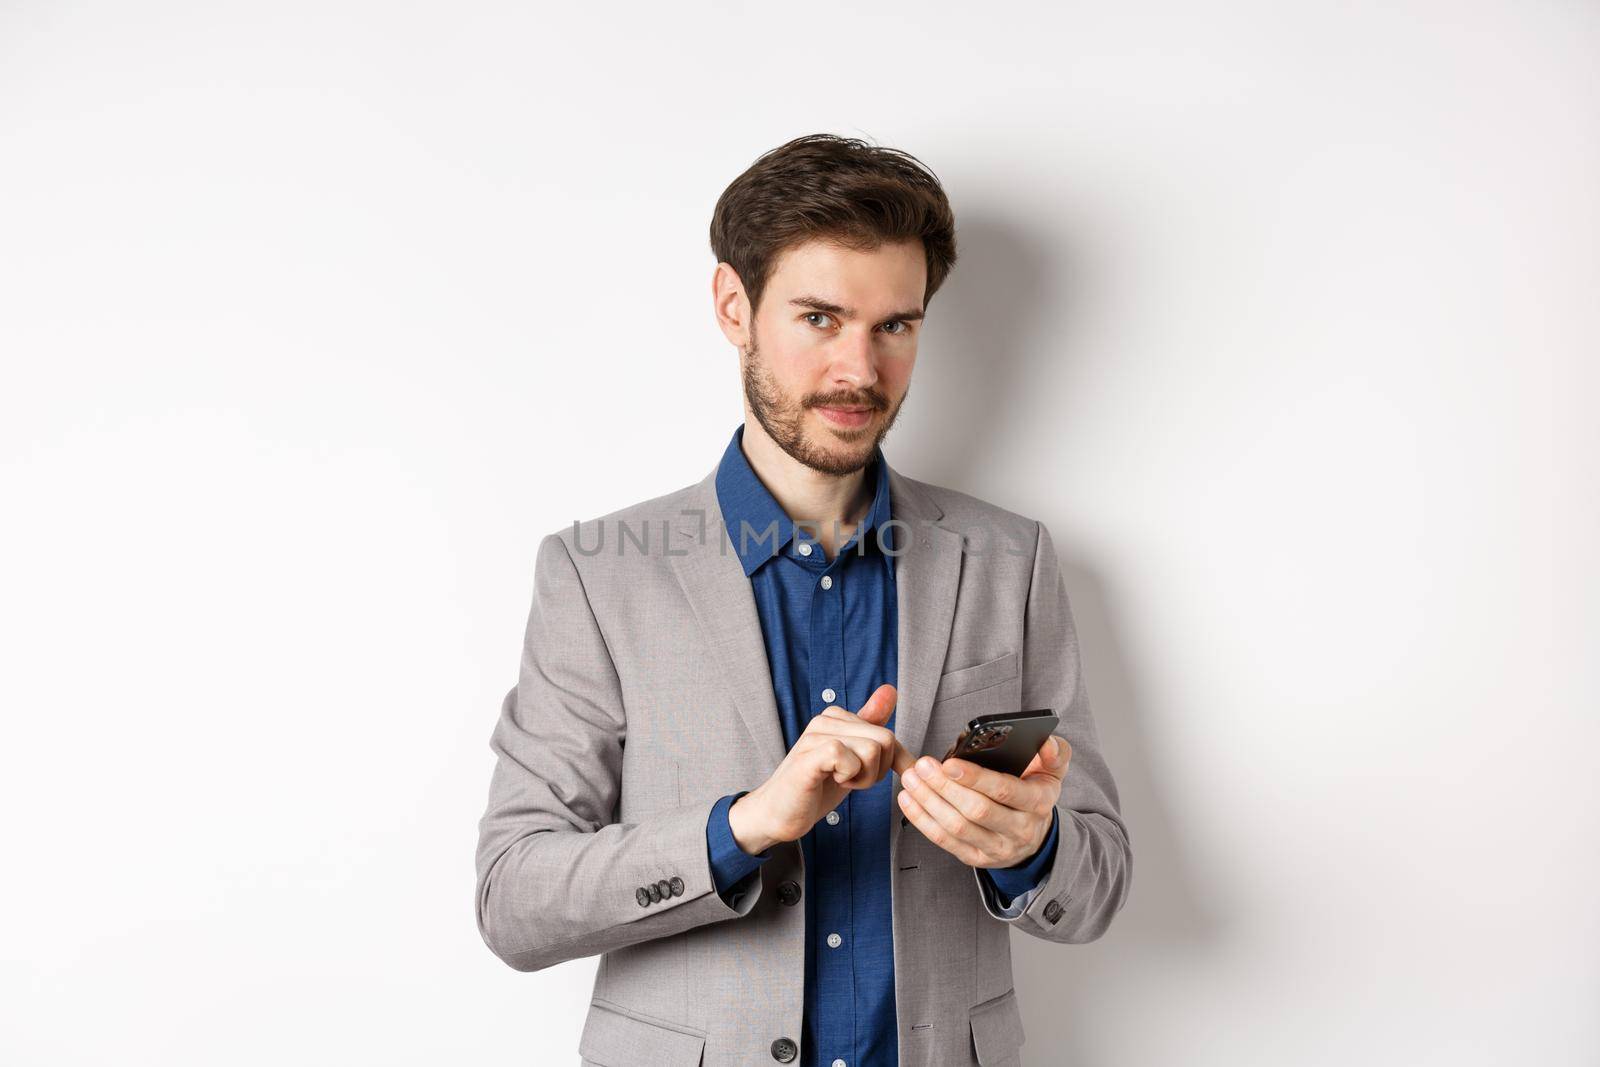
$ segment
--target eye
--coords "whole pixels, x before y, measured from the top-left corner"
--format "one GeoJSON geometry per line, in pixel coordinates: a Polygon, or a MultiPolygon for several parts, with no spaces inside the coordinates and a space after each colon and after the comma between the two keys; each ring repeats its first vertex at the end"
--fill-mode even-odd
{"type": "MultiPolygon", "coordinates": [[[[826,313],[820,312],[810,312],[801,317],[808,322],[812,319],[818,317],[831,320],[831,316],[826,313]]],[[[810,324],[816,326],[821,327],[820,323],[811,322],[810,324]]]]}
{"type": "Polygon", "coordinates": [[[895,331],[890,331],[892,335],[902,335],[908,332],[910,328],[909,324],[903,320],[893,320],[884,326],[897,325],[901,328],[895,331]]]}

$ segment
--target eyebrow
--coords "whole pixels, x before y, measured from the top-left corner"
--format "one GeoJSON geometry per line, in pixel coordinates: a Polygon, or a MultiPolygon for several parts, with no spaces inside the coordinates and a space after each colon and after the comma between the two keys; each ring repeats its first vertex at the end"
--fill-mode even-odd
{"type": "MultiPolygon", "coordinates": [[[[792,305],[834,315],[846,320],[856,318],[856,311],[817,297],[808,295],[794,298],[788,302],[792,305]]],[[[915,321],[924,319],[924,312],[921,308],[890,313],[883,321],[903,320],[908,321],[915,321]]]]}

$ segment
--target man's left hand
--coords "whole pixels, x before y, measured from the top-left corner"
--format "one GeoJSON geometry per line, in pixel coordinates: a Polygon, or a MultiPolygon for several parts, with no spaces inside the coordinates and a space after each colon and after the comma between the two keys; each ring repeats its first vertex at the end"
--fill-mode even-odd
{"type": "Polygon", "coordinates": [[[960,758],[946,759],[942,764],[927,755],[920,758],[914,768],[902,774],[901,810],[927,839],[970,866],[981,868],[1011,867],[1033,856],[1046,840],[1071,756],[1071,746],[1057,734],[1048,738],[1020,777],[992,770],[960,758]]]}

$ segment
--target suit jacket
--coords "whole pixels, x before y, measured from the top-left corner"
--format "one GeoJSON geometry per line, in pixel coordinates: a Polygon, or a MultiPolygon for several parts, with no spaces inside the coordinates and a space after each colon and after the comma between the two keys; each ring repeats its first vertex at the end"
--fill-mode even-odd
{"type": "MultiPolygon", "coordinates": [[[[514,969],[531,972],[577,957],[601,955],[579,1048],[584,1063],[607,1067],[769,1064],[799,1060],[804,955],[803,860],[798,842],[777,844],[755,887],[731,907],[715,892],[706,844],[706,821],[717,798],[764,782],[787,754],[752,591],[724,531],[713,471],[694,485],[544,536],[538,550],[518,682],[503,701],[490,744],[497,757],[476,853],[478,927],[489,949],[514,969]]],[[[1132,877],[1129,840],[1086,697],[1073,621],[1055,550],[1043,524],[959,492],[913,480],[890,468],[891,510],[901,538],[896,565],[899,646],[895,734],[910,752],[940,758],[968,720],[980,714],[1053,708],[1073,752],[1061,795],[1059,848],[1045,881],[1021,914],[1007,920],[978,872],[930,842],[891,805],[892,906],[900,1061],[902,1065],[1018,1065],[1025,1037],[1011,967],[1010,930],[1052,942],[1085,943],[1101,936],[1125,901],[1132,877]]]]}

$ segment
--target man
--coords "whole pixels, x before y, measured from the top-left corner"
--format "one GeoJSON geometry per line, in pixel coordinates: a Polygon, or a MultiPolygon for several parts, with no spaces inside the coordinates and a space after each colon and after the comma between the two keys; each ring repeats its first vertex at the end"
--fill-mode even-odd
{"type": "Polygon", "coordinates": [[[954,220],[938,180],[910,155],[822,134],[797,139],[762,156],[721,195],[712,223],[714,313],[740,357],[746,414],[713,470],[695,484],[542,538],[518,684],[505,698],[491,744],[498,757],[477,853],[477,922],[488,947],[519,971],[602,954],[579,1051],[589,1065],[798,1063],[818,1067],[1019,1063],[1024,1036],[1011,972],[1009,930],[1056,942],[1085,943],[1103,934],[1129,893],[1132,854],[1084,690],[1074,627],[1054,548],[1044,525],[970,496],[911,479],[888,466],[880,447],[906,397],[927,305],[955,263],[954,220]],[[1039,708],[1057,711],[1061,725],[1019,777],[940,757],[973,716],[1039,708]]]}

